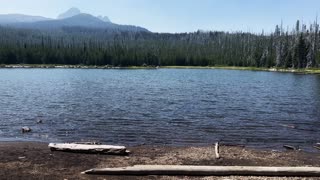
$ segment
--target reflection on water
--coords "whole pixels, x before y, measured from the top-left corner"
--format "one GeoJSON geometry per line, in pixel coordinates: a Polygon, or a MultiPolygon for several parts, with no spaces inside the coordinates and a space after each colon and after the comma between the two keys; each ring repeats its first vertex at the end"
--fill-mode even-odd
{"type": "Polygon", "coordinates": [[[114,144],[135,145],[139,144],[162,145],[200,145],[211,144],[219,140],[225,143],[240,144],[245,144],[258,147],[280,147],[284,144],[298,145],[302,147],[312,147],[313,143],[320,142],[319,130],[320,126],[320,77],[315,75],[300,75],[281,73],[223,70],[179,70],[171,69],[149,70],[94,70],[72,69],[0,69],[0,136],[2,140],[7,139],[54,141],[62,142],[69,141],[94,140],[114,144]],[[33,129],[33,133],[27,134],[21,134],[19,129],[23,126],[29,126],[33,129]],[[37,119],[42,119],[44,124],[36,124],[37,119]]]}

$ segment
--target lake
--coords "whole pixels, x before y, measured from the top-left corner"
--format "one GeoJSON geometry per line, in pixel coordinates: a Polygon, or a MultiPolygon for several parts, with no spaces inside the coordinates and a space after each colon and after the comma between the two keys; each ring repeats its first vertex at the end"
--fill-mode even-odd
{"type": "Polygon", "coordinates": [[[320,75],[300,75],[287,73],[229,70],[191,69],[126,70],[70,69],[0,69],[0,141],[32,141],[55,142],[98,141],[109,144],[134,145],[164,145],[171,146],[204,145],[212,144],[218,141],[229,144],[242,144],[259,148],[281,148],[283,144],[299,146],[305,149],[311,150],[314,143],[320,142],[320,75]],[[22,134],[20,128],[24,126],[30,127],[33,131],[29,133],[22,134]],[[37,120],[42,120],[43,124],[36,124],[37,120]]]}

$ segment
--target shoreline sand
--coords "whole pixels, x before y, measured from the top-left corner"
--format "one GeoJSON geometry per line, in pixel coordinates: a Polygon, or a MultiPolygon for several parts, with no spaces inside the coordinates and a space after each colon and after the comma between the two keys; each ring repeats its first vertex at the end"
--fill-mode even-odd
{"type": "Polygon", "coordinates": [[[83,65],[66,65],[44,64],[27,64],[5,65],[1,65],[0,63],[0,68],[9,69],[23,68],[27,69],[31,68],[52,69],[215,69],[236,70],[258,71],[275,72],[289,73],[304,74],[320,74],[320,68],[299,69],[285,68],[269,68],[253,67],[249,67],[227,66],[133,66],[123,67],[106,65],[106,66],[83,65]]]}
{"type": "Polygon", "coordinates": [[[162,176],[140,176],[136,177],[120,176],[93,176],[80,174],[82,171],[93,168],[114,167],[120,167],[136,165],[205,165],[228,166],[309,166],[320,167],[320,153],[314,153],[298,151],[282,151],[260,150],[243,147],[222,145],[220,148],[220,159],[215,158],[214,146],[196,147],[179,147],[157,146],[137,146],[128,148],[132,153],[128,156],[116,156],[92,154],[86,154],[59,152],[51,152],[48,147],[48,143],[30,142],[0,142],[0,176],[4,179],[129,179],[213,179],[271,179],[317,179],[317,178],[285,177],[241,177],[237,176],[225,177],[184,177],[162,176]]]}

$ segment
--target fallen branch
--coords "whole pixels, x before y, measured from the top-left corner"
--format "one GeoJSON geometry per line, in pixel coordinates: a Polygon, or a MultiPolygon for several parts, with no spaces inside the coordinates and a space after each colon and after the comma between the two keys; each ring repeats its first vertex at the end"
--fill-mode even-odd
{"type": "Polygon", "coordinates": [[[50,150],[55,151],[75,152],[78,153],[93,153],[104,154],[121,155],[125,155],[127,154],[126,147],[124,146],[120,146],[104,145],[100,145],[80,144],[76,144],[74,143],[70,144],[66,144],[68,143],[62,144],[50,143],[49,146],[50,150]]]}
{"type": "Polygon", "coordinates": [[[216,159],[219,159],[220,158],[219,151],[219,143],[217,143],[219,142],[215,143],[215,151],[216,159]]]}
{"type": "Polygon", "coordinates": [[[191,166],[169,165],[137,165],[137,166],[117,168],[92,169],[84,172],[81,174],[89,174],[112,175],[164,175],[199,176],[229,176],[233,175],[235,176],[239,175],[248,176],[320,176],[320,167],[264,167],[242,166],[191,166]]]}

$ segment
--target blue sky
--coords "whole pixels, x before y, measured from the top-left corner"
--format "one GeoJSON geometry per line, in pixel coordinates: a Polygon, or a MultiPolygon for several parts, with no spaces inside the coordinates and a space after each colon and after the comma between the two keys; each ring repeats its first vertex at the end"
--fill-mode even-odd
{"type": "Polygon", "coordinates": [[[276,24],[280,24],[282,19],[285,26],[293,27],[297,19],[301,19],[307,24],[314,21],[320,10],[320,0],[88,0],[8,0],[0,0],[0,14],[15,13],[20,13],[34,15],[40,15],[48,17],[55,17],[60,13],[72,7],[76,7],[87,13],[95,15],[107,15],[113,22],[121,24],[129,24],[142,26],[154,32],[186,32],[195,31],[199,29],[204,30],[244,31],[261,32],[263,28],[267,32],[272,31],[276,24]]]}

